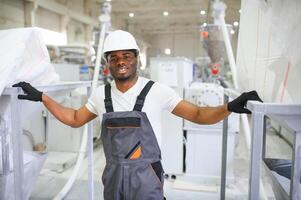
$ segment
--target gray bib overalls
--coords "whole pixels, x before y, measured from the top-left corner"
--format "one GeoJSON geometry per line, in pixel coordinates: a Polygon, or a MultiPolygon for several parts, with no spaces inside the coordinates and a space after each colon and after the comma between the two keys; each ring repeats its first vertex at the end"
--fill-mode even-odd
{"type": "Polygon", "coordinates": [[[102,179],[104,187],[104,200],[163,200],[163,171],[160,160],[161,160],[161,153],[157,141],[150,123],[145,112],[141,112],[146,95],[154,83],[153,81],[149,81],[138,96],[133,111],[114,112],[111,96],[111,87],[108,83],[105,87],[105,101],[106,113],[103,114],[101,139],[102,139],[106,161],[106,165],[103,174],[102,179]]]}

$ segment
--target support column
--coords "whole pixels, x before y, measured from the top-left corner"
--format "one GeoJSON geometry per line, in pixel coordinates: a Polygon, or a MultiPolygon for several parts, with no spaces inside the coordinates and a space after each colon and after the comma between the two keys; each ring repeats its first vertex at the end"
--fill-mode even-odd
{"type": "Polygon", "coordinates": [[[294,143],[293,145],[292,166],[292,170],[290,188],[290,199],[300,199],[299,182],[301,174],[300,169],[299,171],[301,164],[301,134],[300,132],[296,132],[294,137],[295,137],[294,143]]]}
{"type": "Polygon", "coordinates": [[[35,19],[36,11],[38,7],[37,2],[34,0],[28,1],[30,0],[25,0],[24,3],[24,26],[27,27],[32,27],[36,25],[35,19]]]}
{"type": "Polygon", "coordinates": [[[15,195],[15,199],[25,200],[24,181],[24,175],[23,154],[22,133],[21,121],[20,116],[18,113],[20,113],[20,101],[17,99],[19,88],[15,88],[13,92],[10,97],[11,111],[11,119],[12,123],[11,128],[12,135],[13,153],[13,163],[14,181],[15,195]]]}
{"type": "Polygon", "coordinates": [[[91,25],[85,25],[85,43],[90,44],[91,40],[92,42],[92,38],[93,26],[91,25]]]}
{"type": "Polygon", "coordinates": [[[261,168],[262,155],[263,137],[263,136],[264,114],[260,112],[252,111],[252,122],[253,124],[251,134],[251,162],[249,180],[249,200],[258,200],[259,198],[259,193],[261,173],[260,174],[261,168]]]}
{"type": "Polygon", "coordinates": [[[62,15],[60,18],[60,32],[66,34],[67,34],[67,27],[70,20],[70,17],[66,15],[62,15]]]}

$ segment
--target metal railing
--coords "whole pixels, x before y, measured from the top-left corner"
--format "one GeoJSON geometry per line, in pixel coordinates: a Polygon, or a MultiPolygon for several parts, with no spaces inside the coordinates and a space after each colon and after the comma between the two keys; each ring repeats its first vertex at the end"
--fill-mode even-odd
{"type": "Polygon", "coordinates": [[[294,137],[291,174],[290,189],[289,199],[296,200],[301,200],[301,195],[299,189],[299,184],[301,172],[300,173],[301,163],[301,104],[290,104],[268,103],[262,103],[254,101],[248,101],[247,107],[252,113],[252,132],[251,162],[250,175],[249,196],[249,200],[257,200],[259,196],[259,190],[258,185],[260,177],[260,172],[261,162],[265,155],[265,119],[266,115],[271,119],[276,121],[282,126],[288,129],[294,136],[294,137]]]}
{"type": "MultiPolygon", "coordinates": [[[[292,163],[292,168],[289,199],[297,200],[301,199],[301,195],[299,189],[299,182],[301,174],[300,170],[301,166],[301,104],[290,104],[268,103],[263,103],[256,101],[249,101],[247,104],[247,108],[252,112],[251,117],[251,132],[246,114],[242,114],[241,117],[243,123],[244,131],[246,135],[247,144],[250,150],[251,157],[249,177],[249,184],[248,199],[250,200],[267,199],[261,179],[261,166],[262,160],[265,156],[265,132],[264,132],[266,124],[264,119],[267,116],[272,119],[277,121],[280,125],[286,127],[294,136],[292,163]]],[[[227,131],[228,123],[226,118],[223,123],[222,156],[221,179],[221,188],[220,199],[225,200],[226,177],[227,145],[227,131]]],[[[228,103],[228,96],[235,98],[241,94],[235,90],[225,89],[225,103],[228,103]]]]}
{"type": "MultiPolygon", "coordinates": [[[[1,162],[4,163],[4,167],[2,169],[3,173],[1,174],[6,177],[8,174],[13,173],[14,185],[14,199],[19,200],[25,200],[26,198],[24,188],[24,176],[23,155],[22,132],[22,106],[23,101],[18,100],[17,96],[22,93],[20,88],[6,88],[1,96],[8,97],[7,107],[8,113],[7,118],[10,127],[5,129],[1,130],[0,134],[3,142],[3,136],[9,135],[12,141],[12,147],[13,167],[9,166],[10,153],[11,151],[7,149],[7,145],[1,147],[6,151],[2,151],[2,158],[1,162]],[[11,167],[13,171],[11,173],[11,167]]],[[[66,83],[54,85],[38,87],[37,88],[42,90],[47,93],[54,94],[57,92],[68,91],[81,87],[85,87],[87,88],[91,87],[91,82],[74,82],[72,83],[66,83]]],[[[91,132],[91,127],[87,130],[91,132]]],[[[89,183],[94,180],[89,180],[89,183]]],[[[2,119],[1,123],[4,123],[2,119]]]]}
{"type": "MultiPolygon", "coordinates": [[[[227,157],[227,149],[228,121],[226,117],[223,122],[223,127],[222,148],[222,153],[221,178],[220,200],[225,200],[226,198],[226,179],[227,157]]],[[[250,150],[251,154],[252,157],[253,155],[254,148],[253,145],[254,141],[254,137],[252,137],[251,131],[248,119],[246,114],[240,114],[240,117],[242,121],[243,128],[243,132],[245,135],[246,142],[248,150],[250,150]]],[[[224,104],[228,103],[229,99],[230,98],[234,99],[238,97],[241,93],[235,90],[231,89],[225,89],[224,94],[225,94],[224,99],[224,104]]],[[[259,180],[256,187],[258,187],[258,196],[257,200],[259,199],[259,187],[260,189],[260,199],[262,199],[266,200],[268,199],[263,187],[262,181],[261,181],[260,177],[255,181],[259,180]]],[[[253,184],[254,181],[252,177],[255,173],[254,171],[259,171],[253,167],[257,166],[258,165],[251,165],[250,168],[252,172],[253,173],[249,175],[250,184],[250,186],[252,181],[252,193],[255,187],[253,184]]],[[[249,200],[251,195],[250,193],[251,189],[249,189],[249,200]]],[[[258,149],[256,146],[255,148],[258,149]]],[[[253,158],[250,159],[253,160],[253,158]]]]}

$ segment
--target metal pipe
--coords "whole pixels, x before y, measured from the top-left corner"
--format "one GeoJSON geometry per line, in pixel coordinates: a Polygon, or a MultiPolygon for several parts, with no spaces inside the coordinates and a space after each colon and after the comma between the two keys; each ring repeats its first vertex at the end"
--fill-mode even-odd
{"type": "Polygon", "coordinates": [[[234,86],[237,90],[238,87],[237,76],[237,70],[236,72],[237,67],[236,66],[234,57],[230,41],[229,34],[227,30],[225,22],[224,17],[220,17],[222,30],[223,35],[225,44],[226,50],[228,57],[229,62],[232,74],[233,82],[234,86]]]}
{"type": "Polygon", "coordinates": [[[99,43],[98,44],[96,60],[94,70],[92,86],[92,91],[94,91],[96,89],[98,81],[100,67],[101,57],[102,57],[103,45],[105,35],[107,27],[107,24],[105,23],[103,23],[101,27],[101,31],[99,39],[99,43]]]}
{"type": "MultiPolygon", "coordinates": [[[[93,141],[92,124],[86,124],[84,130],[81,146],[78,158],[76,164],[68,181],[62,190],[58,194],[55,198],[55,200],[63,199],[67,194],[70,190],[77,176],[79,171],[79,167],[80,167],[87,149],[88,153],[88,196],[89,200],[94,200],[94,178],[93,174],[94,170],[93,157],[93,141]]],[[[92,86],[90,94],[96,89],[98,81],[99,71],[100,67],[101,57],[103,53],[103,45],[105,37],[106,32],[110,25],[111,4],[107,2],[103,4],[103,10],[104,14],[99,17],[101,24],[101,31],[98,45],[96,61],[94,71],[92,86]]]]}
{"type": "Polygon", "coordinates": [[[99,18],[99,19],[101,23],[101,32],[99,38],[96,61],[94,71],[92,86],[92,92],[96,89],[98,81],[99,72],[102,54],[103,54],[103,46],[106,32],[107,32],[110,26],[111,16],[110,18],[111,10],[111,4],[107,2],[103,4],[103,9],[104,14],[102,14],[99,18]]]}
{"type": "Polygon", "coordinates": [[[93,151],[93,124],[91,121],[88,125],[88,144],[87,148],[88,154],[88,198],[89,200],[93,200],[94,198],[94,168],[93,151]]]}
{"type": "Polygon", "coordinates": [[[64,198],[68,193],[72,187],[75,180],[79,171],[80,167],[86,153],[87,135],[88,127],[87,123],[84,128],[84,134],[83,132],[82,142],[81,144],[79,153],[78,158],[76,162],[75,166],[69,179],[63,188],[54,198],[54,200],[60,200],[64,198]]]}
{"type": "Polygon", "coordinates": [[[233,80],[234,88],[238,89],[237,74],[236,70],[237,68],[235,62],[234,55],[233,53],[229,35],[226,25],[224,17],[225,17],[225,12],[226,6],[223,2],[215,1],[214,6],[213,4],[214,10],[215,23],[220,25],[221,29],[222,29],[222,33],[226,49],[227,55],[231,70],[233,80]]]}
{"type": "MultiPolygon", "coordinates": [[[[227,161],[227,147],[228,141],[227,143],[228,137],[228,117],[226,117],[223,121],[223,128],[222,145],[222,159],[221,176],[221,184],[220,199],[223,200],[225,199],[225,195],[226,181],[227,161]]],[[[224,102],[225,104],[228,103],[229,97],[226,95],[224,95],[224,102]]]]}
{"type": "MultiPolygon", "coordinates": [[[[226,5],[218,0],[216,0],[213,6],[214,8],[214,16],[216,20],[216,22],[220,24],[222,31],[222,33],[225,44],[227,54],[231,70],[234,87],[236,89],[238,89],[237,73],[236,68],[237,70],[233,53],[229,35],[226,25],[224,17],[225,17],[225,13],[226,5]]],[[[251,139],[250,138],[251,134],[250,132],[250,128],[246,114],[243,114],[241,117],[243,123],[244,129],[245,134],[248,147],[248,151],[250,148],[250,143],[251,139]]],[[[260,191],[261,199],[267,200],[267,197],[263,187],[262,180],[260,180],[260,191]]]]}
{"type": "MultiPolygon", "coordinates": [[[[242,121],[243,127],[243,131],[245,135],[246,144],[247,144],[248,153],[250,154],[251,144],[251,131],[248,119],[246,114],[241,114],[240,116],[242,121]]],[[[229,89],[225,89],[225,94],[234,99],[235,98],[239,96],[241,94],[238,91],[229,89]]],[[[266,200],[268,199],[263,186],[262,179],[260,179],[260,183],[259,187],[260,191],[260,199],[266,200]]]]}
{"type": "Polygon", "coordinates": [[[24,189],[23,190],[24,184],[24,173],[23,152],[23,146],[22,141],[18,138],[20,138],[22,132],[20,114],[19,116],[20,110],[20,103],[17,98],[19,88],[14,90],[13,95],[10,97],[12,98],[11,103],[11,111],[12,119],[14,120],[14,124],[11,128],[12,135],[13,153],[13,163],[14,175],[15,199],[19,199],[21,200],[26,199],[24,189]]]}

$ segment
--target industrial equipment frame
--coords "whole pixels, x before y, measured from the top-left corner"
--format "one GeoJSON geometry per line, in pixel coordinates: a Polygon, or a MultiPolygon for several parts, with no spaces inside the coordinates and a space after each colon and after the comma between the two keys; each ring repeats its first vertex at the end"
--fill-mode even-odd
{"type": "Polygon", "coordinates": [[[290,191],[289,198],[293,200],[301,199],[299,188],[300,173],[301,159],[301,104],[287,104],[267,103],[263,103],[252,101],[247,102],[247,107],[252,113],[252,123],[251,158],[251,162],[249,180],[249,200],[255,200],[259,199],[259,186],[260,176],[261,162],[265,155],[265,119],[264,121],[265,115],[271,119],[276,121],[282,126],[289,130],[294,136],[292,159],[292,169],[290,187],[290,191]]]}
{"type": "MultiPolygon", "coordinates": [[[[22,93],[20,88],[11,88],[5,88],[1,96],[8,96],[10,100],[9,99],[9,103],[11,114],[10,113],[11,127],[11,137],[12,141],[13,161],[14,185],[15,199],[26,200],[23,184],[24,184],[24,176],[23,155],[22,132],[21,116],[20,115],[22,101],[18,100],[18,95],[22,93]]],[[[70,91],[80,87],[84,87],[88,89],[88,95],[91,85],[91,81],[85,82],[72,82],[36,87],[39,89],[49,94],[54,94],[58,92],[66,91],[70,91]]],[[[89,148],[89,144],[93,147],[92,139],[93,140],[92,126],[92,122],[88,122],[88,138],[89,142],[88,149],[88,169],[89,175],[88,182],[89,188],[93,187],[93,170],[91,173],[91,167],[94,167],[89,163],[93,158],[93,149],[89,148]]],[[[5,175],[10,173],[9,160],[9,152],[8,148],[5,152],[5,155],[2,155],[3,170],[3,174],[5,175]]],[[[89,189],[89,193],[94,190],[89,189]]],[[[89,194],[89,196],[93,196],[93,194],[89,194]]]]}

